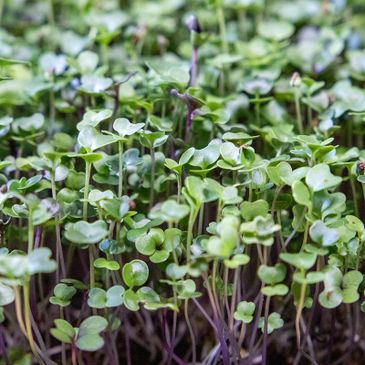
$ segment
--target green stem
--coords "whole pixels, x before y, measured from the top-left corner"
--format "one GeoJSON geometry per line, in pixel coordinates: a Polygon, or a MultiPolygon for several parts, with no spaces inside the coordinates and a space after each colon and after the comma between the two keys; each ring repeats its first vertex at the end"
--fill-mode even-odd
{"type": "MultiPolygon", "coordinates": [[[[304,282],[301,286],[300,297],[297,309],[295,321],[296,334],[297,338],[297,345],[298,349],[300,349],[301,341],[301,337],[300,322],[302,311],[304,307],[305,295],[306,289],[306,285],[304,282]]],[[[304,276],[304,271],[302,270],[301,270],[303,274],[304,276]]]]}
{"type": "Polygon", "coordinates": [[[151,170],[150,189],[150,198],[149,207],[150,209],[153,207],[154,199],[154,192],[155,174],[155,152],[153,148],[151,148],[151,170]]]}
{"type": "Polygon", "coordinates": [[[55,105],[55,101],[54,82],[54,78],[52,75],[52,87],[50,90],[49,110],[50,126],[49,131],[49,135],[54,131],[55,127],[55,116],[56,112],[55,105]]]}
{"type": "MultiPolygon", "coordinates": [[[[120,141],[118,143],[118,151],[119,157],[118,159],[119,163],[118,182],[118,198],[121,198],[123,193],[123,143],[124,142],[120,141]]],[[[117,241],[119,239],[120,231],[120,221],[118,221],[116,228],[116,237],[117,241]]]]}
{"type": "Polygon", "coordinates": [[[198,227],[198,234],[202,234],[203,233],[204,219],[204,204],[202,204],[202,205],[199,212],[198,227]]]}
{"type": "Polygon", "coordinates": [[[298,129],[301,134],[303,133],[303,124],[301,111],[300,100],[300,90],[297,88],[295,88],[295,99],[296,117],[297,121],[298,129]]]}
{"type": "Polygon", "coordinates": [[[29,279],[26,279],[26,280],[23,287],[24,303],[24,310],[25,328],[30,347],[33,353],[39,362],[41,364],[45,364],[44,363],[40,357],[38,352],[37,350],[37,346],[34,340],[32,331],[31,320],[31,314],[29,292],[29,279]]]}
{"type": "Polygon", "coordinates": [[[259,99],[260,99],[260,95],[257,93],[256,92],[255,99],[255,114],[256,124],[259,128],[261,125],[261,103],[259,99]]]}
{"type": "MultiPolygon", "coordinates": [[[[83,213],[83,221],[87,221],[88,200],[89,188],[91,172],[91,168],[92,164],[90,162],[86,161],[84,162],[86,163],[85,170],[85,183],[84,192],[83,213]]],[[[89,248],[89,273],[90,289],[95,287],[95,276],[93,263],[94,263],[93,247],[91,245],[89,248]]]]}
{"type": "Polygon", "coordinates": [[[123,144],[120,140],[118,143],[119,163],[119,169],[118,178],[119,176],[118,183],[118,195],[119,199],[122,195],[123,191],[123,144]]]}
{"type": "Polygon", "coordinates": [[[28,253],[32,251],[33,250],[34,240],[34,226],[32,220],[32,211],[30,210],[29,209],[28,227],[28,253]]]}
{"type": "Polygon", "coordinates": [[[218,260],[216,259],[215,258],[213,262],[212,277],[212,291],[214,299],[216,304],[217,312],[221,314],[221,307],[218,298],[216,287],[216,281],[218,269],[218,260]]]}
{"type": "Polygon", "coordinates": [[[187,238],[186,255],[186,260],[188,266],[190,263],[190,251],[193,235],[193,229],[196,218],[198,213],[200,209],[200,205],[196,207],[194,208],[196,209],[191,209],[190,212],[188,226],[187,238]]]}
{"type": "Polygon", "coordinates": [[[181,190],[182,186],[181,175],[179,174],[177,174],[177,202],[180,203],[181,199],[181,190]]]}
{"type": "Polygon", "coordinates": [[[84,162],[86,163],[85,170],[85,177],[84,192],[83,211],[83,220],[86,221],[87,221],[88,200],[88,199],[91,171],[91,163],[87,161],[84,162]]]}
{"type": "Polygon", "coordinates": [[[223,4],[219,4],[217,8],[217,16],[219,25],[221,41],[222,43],[222,51],[227,54],[229,50],[228,49],[228,44],[226,34],[226,27],[224,13],[223,4]]]}
{"type": "Polygon", "coordinates": [[[53,0],[48,0],[48,21],[51,26],[54,27],[55,25],[54,13],[53,6],[53,0]]]}
{"type": "MultiPolygon", "coordinates": [[[[60,213],[57,213],[56,220],[55,228],[56,238],[56,257],[60,264],[59,266],[60,266],[62,277],[66,277],[66,271],[64,257],[62,247],[61,232],[61,228],[59,223],[57,222],[61,219],[60,213]]],[[[50,172],[51,184],[52,198],[56,201],[57,199],[57,193],[56,186],[54,169],[50,172]]]]}

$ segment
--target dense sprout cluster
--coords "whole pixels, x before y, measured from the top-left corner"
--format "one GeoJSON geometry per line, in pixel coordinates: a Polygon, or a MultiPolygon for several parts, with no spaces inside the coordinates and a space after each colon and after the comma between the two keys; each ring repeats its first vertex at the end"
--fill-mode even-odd
{"type": "Polygon", "coordinates": [[[76,0],[0,1],[0,288],[0,365],[69,364],[224,364],[361,364],[365,354],[364,328],[365,186],[365,90],[365,3],[361,0],[76,0]]]}

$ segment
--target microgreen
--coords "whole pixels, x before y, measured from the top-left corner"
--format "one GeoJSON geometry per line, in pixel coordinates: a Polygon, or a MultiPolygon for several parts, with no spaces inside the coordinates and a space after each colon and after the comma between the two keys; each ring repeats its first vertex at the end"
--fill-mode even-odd
{"type": "Polygon", "coordinates": [[[365,91],[365,58],[363,30],[364,5],[362,0],[206,0],[16,1],[0,1],[0,301],[0,364],[169,364],[354,364],[364,359],[364,338],[365,180],[365,91]]]}

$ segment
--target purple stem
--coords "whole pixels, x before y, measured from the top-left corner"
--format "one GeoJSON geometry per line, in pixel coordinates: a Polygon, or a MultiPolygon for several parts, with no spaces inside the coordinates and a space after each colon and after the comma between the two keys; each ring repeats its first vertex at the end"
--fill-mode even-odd
{"type": "Polygon", "coordinates": [[[164,315],[160,316],[161,326],[162,340],[162,344],[164,348],[168,355],[168,361],[169,361],[171,357],[178,365],[188,365],[181,358],[174,353],[173,343],[169,344],[167,343],[166,332],[166,317],[167,316],[164,315]]]}
{"type": "Polygon", "coordinates": [[[260,291],[259,300],[258,309],[256,313],[256,317],[253,324],[253,329],[250,340],[249,344],[249,348],[248,363],[251,365],[253,364],[253,350],[256,338],[257,331],[258,327],[259,320],[262,312],[263,304],[263,296],[260,291]]]}
{"type": "Polygon", "coordinates": [[[187,108],[188,108],[186,120],[185,140],[186,144],[187,143],[190,141],[191,133],[191,127],[192,123],[193,115],[194,108],[189,104],[188,103],[187,108]]]}
{"type": "Polygon", "coordinates": [[[39,248],[40,243],[41,239],[42,229],[40,226],[37,226],[36,229],[35,234],[34,249],[39,248]]]}
{"type": "Polygon", "coordinates": [[[194,87],[195,86],[197,81],[198,63],[198,49],[197,47],[193,47],[192,51],[191,66],[191,73],[190,82],[190,86],[194,87]]]}
{"type": "Polygon", "coordinates": [[[214,330],[215,331],[217,332],[217,327],[213,320],[211,319],[206,311],[200,304],[197,300],[198,299],[194,298],[192,300],[210,324],[214,330]]]}

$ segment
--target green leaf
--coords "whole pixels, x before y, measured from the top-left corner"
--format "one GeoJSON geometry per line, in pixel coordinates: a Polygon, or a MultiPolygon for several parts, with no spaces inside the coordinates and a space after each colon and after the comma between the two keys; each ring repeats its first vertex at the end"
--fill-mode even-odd
{"type": "Polygon", "coordinates": [[[32,250],[28,255],[28,272],[32,275],[38,273],[50,273],[56,270],[57,266],[56,260],[50,259],[52,254],[51,250],[46,247],[42,247],[32,250]]]}
{"type": "Polygon", "coordinates": [[[287,270],[285,265],[281,263],[276,264],[276,265],[271,267],[266,265],[260,265],[259,269],[258,270],[258,275],[261,281],[266,284],[271,285],[273,285],[281,282],[285,279],[287,270]]]}
{"type": "Polygon", "coordinates": [[[72,338],[71,338],[65,333],[57,328],[53,328],[49,330],[53,337],[54,337],[61,342],[66,343],[72,343],[72,338]]]}
{"type": "Polygon", "coordinates": [[[224,265],[229,268],[231,269],[235,269],[239,267],[240,266],[246,265],[250,260],[250,258],[248,255],[244,254],[236,254],[230,259],[225,259],[224,261],[224,265]]]}
{"type": "Polygon", "coordinates": [[[99,258],[94,261],[94,267],[99,268],[104,268],[110,270],[115,271],[120,269],[120,266],[118,262],[114,260],[110,260],[103,258],[99,258]]]}
{"type": "Polygon", "coordinates": [[[118,118],[114,121],[113,125],[113,129],[122,137],[133,135],[144,127],[144,123],[140,123],[132,124],[128,119],[124,118],[118,118]]]}
{"type": "Polygon", "coordinates": [[[238,305],[236,310],[234,314],[234,318],[237,320],[241,321],[246,324],[251,323],[253,319],[253,314],[255,310],[255,306],[254,302],[241,301],[238,305]]]}
{"type": "Polygon", "coordinates": [[[311,268],[315,263],[318,256],[314,253],[301,252],[299,253],[287,253],[283,252],[285,253],[280,253],[280,258],[284,261],[298,269],[302,269],[307,270],[311,268]]]}
{"type": "Polygon", "coordinates": [[[60,283],[55,286],[54,290],[54,294],[55,295],[50,298],[50,302],[53,304],[58,305],[62,307],[70,305],[70,301],[75,294],[76,294],[76,290],[73,286],[69,286],[65,284],[61,283],[60,283]]]}
{"type": "Polygon", "coordinates": [[[335,187],[340,184],[342,180],[341,177],[336,176],[332,174],[328,165],[322,163],[317,165],[310,169],[306,177],[306,183],[314,192],[335,187]]]}
{"type": "MultiPolygon", "coordinates": [[[[267,333],[269,334],[273,332],[273,331],[282,327],[284,323],[279,313],[274,312],[269,315],[268,320],[267,333]]],[[[264,317],[260,317],[259,323],[259,327],[263,333],[264,329],[264,317]]]]}
{"type": "Polygon", "coordinates": [[[76,334],[75,330],[70,323],[62,319],[56,319],[54,322],[57,328],[66,334],[71,338],[76,334]]]}
{"type": "Polygon", "coordinates": [[[92,307],[93,308],[105,308],[107,299],[105,290],[98,288],[93,288],[89,291],[88,296],[88,298],[87,302],[88,306],[92,307]]]}
{"type": "Polygon", "coordinates": [[[181,280],[177,282],[176,281],[176,286],[178,294],[178,298],[183,300],[193,298],[199,296],[200,294],[196,292],[196,286],[195,282],[191,279],[186,279],[188,280],[181,280]]]}
{"type": "Polygon", "coordinates": [[[56,319],[54,322],[56,326],[56,328],[52,328],[50,331],[52,335],[53,336],[60,341],[64,343],[72,343],[72,341],[76,333],[75,329],[66,321],[62,319],[56,319]]]}
{"type": "Polygon", "coordinates": [[[137,294],[131,289],[129,289],[124,292],[123,301],[126,308],[132,311],[138,311],[139,309],[139,298],[137,294]]]}
{"type": "Polygon", "coordinates": [[[102,134],[94,128],[90,126],[84,126],[80,131],[78,137],[78,143],[83,147],[87,149],[92,152],[103,147],[111,144],[117,141],[112,135],[106,135],[102,134]]]}
{"type": "Polygon", "coordinates": [[[189,214],[189,206],[182,204],[177,203],[175,200],[169,199],[160,205],[156,205],[151,211],[149,215],[150,218],[153,219],[159,218],[167,222],[178,222],[189,214]]]}
{"type": "Polygon", "coordinates": [[[257,32],[263,37],[277,42],[282,41],[290,37],[294,33],[295,29],[292,23],[280,20],[266,20],[259,23],[257,32]]]}
{"type": "Polygon", "coordinates": [[[156,228],[152,228],[149,232],[144,234],[137,238],[136,243],[136,247],[137,251],[144,255],[152,255],[155,251],[157,246],[161,245],[163,243],[164,239],[164,233],[162,229],[156,228]]]}
{"type": "Polygon", "coordinates": [[[299,272],[295,272],[293,276],[293,280],[301,284],[305,284],[308,285],[318,283],[324,280],[325,275],[321,272],[310,272],[306,274],[299,272]]]}
{"type": "Polygon", "coordinates": [[[81,324],[79,328],[78,336],[80,337],[86,335],[93,334],[97,334],[103,331],[107,328],[108,324],[108,323],[106,319],[102,317],[97,315],[93,315],[84,320],[81,324]]]}
{"type": "Polygon", "coordinates": [[[116,285],[109,288],[106,293],[106,299],[107,297],[106,306],[109,307],[115,307],[119,306],[123,304],[123,297],[125,290],[123,286],[119,285],[116,285]]]}
{"type": "Polygon", "coordinates": [[[222,219],[222,221],[217,225],[216,230],[218,235],[210,238],[207,243],[207,251],[210,255],[219,257],[228,258],[231,254],[233,249],[238,245],[239,241],[238,228],[239,230],[239,220],[235,217],[231,216],[227,216],[222,219]]]}
{"type": "Polygon", "coordinates": [[[292,186],[293,197],[296,202],[307,207],[311,207],[312,204],[311,199],[310,191],[309,190],[303,182],[299,181],[295,181],[292,186]]]}
{"type": "Polygon", "coordinates": [[[287,294],[289,290],[289,289],[286,285],[282,284],[276,284],[278,285],[269,286],[265,286],[265,287],[261,289],[262,294],[263,294],[266,296],[283,296],[287,294]]]}
{"type": "Polygon", "coordinates": [[[88,334],[78,338],[76,341],[76,345],[80,350],[85,351],[96,351],[100,349],[104,346],[104,341],[102,337],[97,334],[88,334]]]}
{"type": "Polygon", "coordinates": [[[112,110],[108,109],[102,109],[97,111],[93,110],[90,110],[85,113],[82,120],[77,126],[78,130],[80,130],[84,127],[87,126],[96,127],[103,121],[110,118],[112,115],[112,110]]]}
{"type": "Polygon", "coordinates": [[[95,244],[99,242],[108,235],[107,223],[104,221],[99,220],[92,223],[89,223],[85,221],[78,221],[75,223],[70,223],[66,225],[65,234],[66,239],[75,244],[82,245],[91,244],[95,244]]]}
{"type": "Polygon", "coordinates": [[[149,274],[149,270],[147,265],[144,261],[136,259],[131,261],[123,266],[122,274],[124,282],[131,288],[135,286],[141,286],[147,281],[149,274]]]}
{"type": "Polygon", "coordinates": [[[221,143],[217,140],[212,140],[205,148],[201,149],[196,149],[192,158],[189,162],[189,165],[199,167],[203,170],[207,168],[217,161],[220,155],[220,149],[221,143]]]}
{"type": "Polygon", "coordinates": [[[333,228],[329,228],[320,220],[316,220],[310,228],[310,231],[309,231],[311,239],[315,242],[319,244],[324,247],[331,246],[335,244],[338,241],[339,237],[337,230],[333,228]]]}
{"type": "Polygon", "coordinates": [[[244,201],[240,206],[241,217],[247,221],[253,220],[256,216],[260,216],[264,217],[268,214],[269,210],[269,205],[267,201],[265,200],[257,200],[253,202],[244,201]]]}
{"type": "Polygon", "coordinates": [[[352,303],[356,302],[359,298],[360,296],[358,292],[358,289],[363,280],[363,274],[357,270],[353,270],[346,273],[343,278],[342,283],[343,293],[342,291],[343,297],[343,303],[352,303]]]}
{"type": "Polygon", "coordinates": [[[181,279],[181,278],[185,276],[188,271],[188,268],[185,266],[179,266],[175,263],[170,263],[166,268],[166,275],[171,278],[175,280],[181,279]]]}

